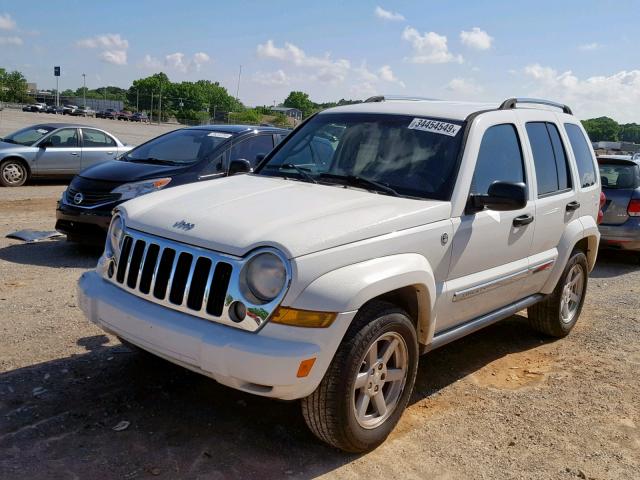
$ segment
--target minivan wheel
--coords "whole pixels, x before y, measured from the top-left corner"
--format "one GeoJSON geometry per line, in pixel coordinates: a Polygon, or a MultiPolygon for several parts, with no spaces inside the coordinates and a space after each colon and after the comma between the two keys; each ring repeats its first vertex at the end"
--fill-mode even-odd
{"type": "Polygon", "coordinates": [[[308,397],[302,399],[302,410],[306,423],[314,434],[326,443],[348,452],[364,452],[374,448],[383,442],[398,422],[407,404],[415,382],[419,354],[416,330],[408,315],[404,311],[389,303],[374,301],[361,308],[346,334],[334,358],[318,388],[308,397]]]}
{"type": "Polygon", "coordinates": [[[555,337],[563,337],[567,335],[577,322],[583,306],[588,279],[588,273],[587,258],[581,250],[574,250],[568,261],[557,285],[553,292],[547,299],[528,308],[528,316],[529,322],[533,328],[547,335],[555,337]]]}
{"type": "Polygon", "coordinates": [[[6,187],[15,187],[24,185],[24,184],[28,178],[28,171],[24,163],[17,159],[8,159],[0,163],[0,184],[6,187]]]}

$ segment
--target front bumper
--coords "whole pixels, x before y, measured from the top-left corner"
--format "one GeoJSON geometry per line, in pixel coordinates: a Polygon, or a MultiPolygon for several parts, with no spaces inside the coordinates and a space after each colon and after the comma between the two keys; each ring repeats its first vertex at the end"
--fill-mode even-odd
{"type": "Polygon", "coordinates": [[[88,241],[98,241],[103,244],[111,219],[111,213],[112,209],[116,204],[115,203],[103,210],[87,210],[70,207],[59,200],[56,210],[56,222],[55,229],[62,233],[84,238],[88,241]]]}
{"type": "Polygon", "coordinates": [[[169,361],[210,377],[227,386],[259,395],[287,400],[302,398],[311,394],[321,381],[348,327],[356,312],[341,313],[329,328],[301,328],[267,323],[259,332],[253,333],[226,326],[163,307],[130,294],[100,277],[96,271],[82,274],[78,283],[78,297],[80,307],[88,319],[103,329],[169,361]],[[304,378],[297,378],[300,361],[315,357],[316,361],[309,375],[304,378]]]}
{"type": "Polygon", "coordinates": [[[630,217],[624,224],[618,225],[599,225],[601,236],[600,246],[603,248],[640,251],[640,217],[630,217]]]}

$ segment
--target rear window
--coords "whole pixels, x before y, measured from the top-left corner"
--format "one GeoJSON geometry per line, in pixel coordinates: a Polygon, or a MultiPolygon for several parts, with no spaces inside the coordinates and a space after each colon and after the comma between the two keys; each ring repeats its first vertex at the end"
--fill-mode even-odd
{"type": "Polygon", "coordinates": [[[569,123],[564,124],[575,157],[580,179],[580,186],[584,188],[596,184],[596,177],[592,151],[580,127],[577,125],[569,123]]]}
{"type": "Polygon", "coordinates": [[[613,164],[601,163],[599,168],[601,177],[602,188],[619,189],[637,188],[638,167],[636,165],[624,164],[613,164]]]}

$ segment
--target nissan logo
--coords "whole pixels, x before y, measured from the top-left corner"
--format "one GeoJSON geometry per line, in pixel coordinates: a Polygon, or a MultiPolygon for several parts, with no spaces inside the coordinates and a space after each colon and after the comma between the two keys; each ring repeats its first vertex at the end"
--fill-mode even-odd
{"type": "Polygon", "coordinates": [[[83,194],[79,192],[73,198],[74,203],[77,205],[81,204],[83,202],[84,198],[83,194]]]}

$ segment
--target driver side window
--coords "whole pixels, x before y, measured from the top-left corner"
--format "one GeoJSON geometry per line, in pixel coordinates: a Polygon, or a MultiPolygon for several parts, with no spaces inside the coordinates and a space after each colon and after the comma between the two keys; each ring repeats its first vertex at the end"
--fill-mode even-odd
{"type": "Polygon", "coordinates": [[[74,148],[78,147],[78,138],[77,129],[73,128],[69,128],[67,129],[63,129],[56,132],[49,136],[44,142],[42,146],[50,148],[74,148]]]}
{"type": "Polygon", "coordinates": [[[480,147],[470,191],[471,194],[487,194],[489,186],[496,181],[515,182],[525,182],[525,178],[522,153],[518,134],[513,124],[502,124],[489,127],[484,134],[480,147]]]}

